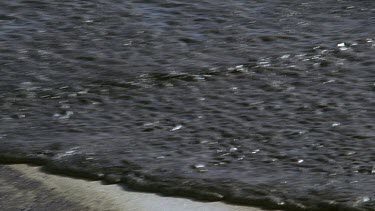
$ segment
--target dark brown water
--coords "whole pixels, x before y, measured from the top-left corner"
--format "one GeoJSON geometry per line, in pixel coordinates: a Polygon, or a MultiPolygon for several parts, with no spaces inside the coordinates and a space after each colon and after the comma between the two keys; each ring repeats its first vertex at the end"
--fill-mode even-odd
{"type": "Polygon", "coordinates": [[[126,184],[134,189],[174,195],[291,210],[375,210],[375,129],[375,1],[335,0],[270,0],[152,1],[96,0],[90,1],[72,0],[62,1],[2,0],[0,4],[0,163],[31,162],[42,164],[50,171],[126,184]]]}

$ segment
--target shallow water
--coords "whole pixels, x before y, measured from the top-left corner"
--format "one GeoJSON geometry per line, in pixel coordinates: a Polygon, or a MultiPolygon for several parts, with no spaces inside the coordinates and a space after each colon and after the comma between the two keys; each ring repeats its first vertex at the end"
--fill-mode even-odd
{"type": "Polygon", "coordinates": [[[77,0],[11,1],[0,1],[0,162],[33,162],[46,165],[48,170],[127,184],[135,189],[212,200],[293,210],[375,210],[375,155],[374,151],[375,87],[375,1],[318,0],[314,1],[300,0],[285,1],[267,0],[155,1],[151,0],[135,1],[107,0],[81,1],[77,0]]]}

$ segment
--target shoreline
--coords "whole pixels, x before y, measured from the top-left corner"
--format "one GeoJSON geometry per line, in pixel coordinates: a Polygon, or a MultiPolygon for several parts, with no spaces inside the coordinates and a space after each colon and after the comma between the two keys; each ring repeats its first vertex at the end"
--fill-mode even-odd
{"type": "Polygon", "coordinates": [[[24,164],[15,164],[11,165],[0,165],[0,210],[51,210],[55,209],[62,210],[84,210],[133,211],[188,211],[192,210],[197,211],[213,210],[218,211],[262,211],[263,209],[252,207],[228,204],[221,202],[201,202],[183,198],[161,196],[156,194],[131,191],[117,184],[109,185],[103,185],[101,181],[91,181],[80,179],[45,173],[40,170],[41,167],[31,166],[24,164]]]}

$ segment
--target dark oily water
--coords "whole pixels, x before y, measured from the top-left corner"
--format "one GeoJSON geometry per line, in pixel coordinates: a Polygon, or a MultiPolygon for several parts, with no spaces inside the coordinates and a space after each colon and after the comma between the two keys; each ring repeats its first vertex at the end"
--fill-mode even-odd
{"type": "Polygon", "coordinates": [[[173,0],[144,0],[132,1],[118,0],[68,1],[46,0],[1,0],[0,8],[0,163],[31,162],[45,165],[47,170],[73,175],[105,180],[110,183],[124,183],[135,189],[207,200],[223,200],[227,202],[292,210],[375,210],[375,155],[374,151],[375,85],[375,1],[319,0],[230,0],[191,1],[173,0]]]}

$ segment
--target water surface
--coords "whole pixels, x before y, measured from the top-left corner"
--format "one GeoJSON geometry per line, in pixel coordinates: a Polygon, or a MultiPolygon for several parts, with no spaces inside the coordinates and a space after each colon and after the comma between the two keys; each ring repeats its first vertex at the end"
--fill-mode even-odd
{"type": "Polygon", "coordinates": [[[135,189],[207,200],[223,200],[227,202],[293,210],[375,210],[375,155],[374,151],[375,87],[375,1],[321,0],[255,0],[167,1],[139,0],[135,1],[109,0],[82,1],[78,0],[56,1],[6,0],[0,3],[0,162],[33,162],[46,165],[48,170],[126,184],[135,189]]]}

